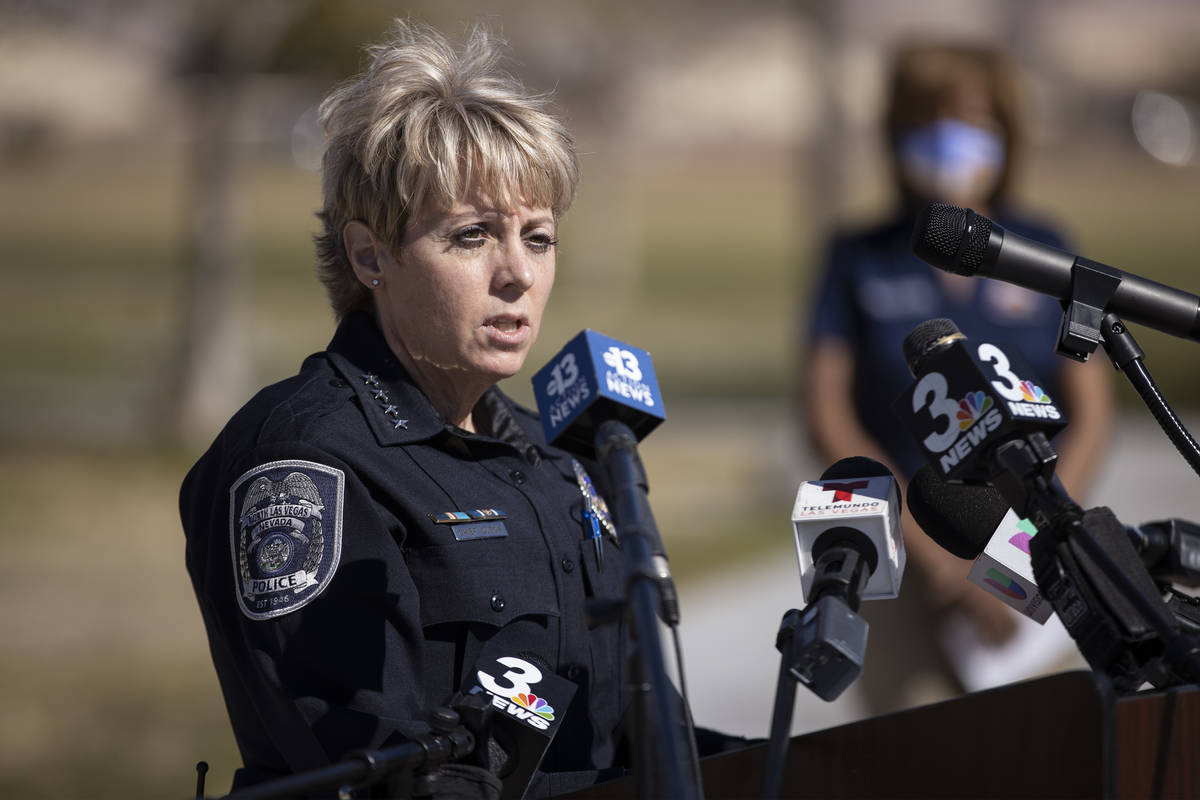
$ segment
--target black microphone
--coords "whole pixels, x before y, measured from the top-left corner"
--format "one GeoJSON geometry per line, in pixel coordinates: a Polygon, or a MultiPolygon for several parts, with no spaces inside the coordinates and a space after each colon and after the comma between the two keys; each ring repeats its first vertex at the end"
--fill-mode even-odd
{"type": "Polygon", "coordinates": [[[869,625],[856,613],[862,599],[896,597],[906,560],[899,520],[901,500],[893,475],[883,464],[865,457],[843,458],[828,468],[818,481],[801,483],[792,515],[802,586],[808,604],[802,614],[793,619],[785,616],[785,629],[794,629],[785,658],[790,674],[823,700],[833,701],[861,675],[869,625]]]}
{"type": "Polygon", "coordinates": [[[959,558],[972,560],[981,554],[1010,507],[998,491],[993,486],[951,484],[939,478],[929,465],[923,465],[914,474],[909,483],[906,498],[910,512],[923,531],[941,547],[959,558]]]}
{"type": "Polygon", "coordinates": [[[589,609],[590,617],[615,619],[612,613],[627,609],[638,644],[633,676],[642,730],[634,733],[634,769],[647,775],[660,768],[663,781],[680,797],[698,796],[697,765],[686,698],[676,693],[667,674],[658,619],[677,632],[679,617],[678,598],[662,542],[648,500],[648,481],[636,444],[666,417],[649,353],[588,329],[577,335],[531,379],[546,439],[571,453],[597,460],[608,476],[616,527],[627,577],[624,607],[608,604],[607,614],[589,609]]]}
{"type": "Polygon", "coordinates": [[[817,481],[801,482],[792,515],[803,592],[808,604],[802,613],[794,608],[786,612],[775,641],[782,658],[771,725],[762,798],[780,797],[797,681],[824,700],[833,701],[862,674],[869,624],[855,612],[864,598],[897,596],[905,560],[900,518],[901,499],[893,474],[883,465],[867,457],[849,457],[832,464],[817,481]]]}
{"type": "Polygon", "coordinates": [[[974,562],[966,579],[1040,625],[1047,620],[1051,612],[1036,583],[1031,564],[1031,539],[1036,530],[1028,520],[1020,519],[1000,493],[991,486],[949,484],[939,478],[929,465],[924,465],[916,471],[908,485],[907,502],[914,519],[926,534],[944,549],[956,556],[974,562]]]}
{"type": "Polygon", "coordinates": [[[523,796],[559,728],[576,689],[575,684],[555,674],[544,660],[533,654],[522,652],[493,657],[483,656],[461,688],[464,695],[485,697],[492,708],[476,747],[476,762],[503,781],[503,800],[514,800],[523,796]]]}
{"type": "Polygon", "coordinates": [[[531,378],[535,399],[547,441],[575,455],[601,462],[613,491],[617,533],[623,537],[644,539],[651,549],[652,568],[662,589],[662,616],[673,627],[679,620],[678,601],[662,541],[647,501],[648,481],[635,445],[665,419],[664,407],[650,353],[587,328],[573,338],[531,378]]]}
{"type": "Polygon", "coordinates": [[[987,484],[1000,469],[991,455],[1001,443],[1037,434],[1050,438],[1068,424],[1064,413],[1041,387],[1039,381],[1016,348],[991,342],[970,342],[950,319],[932,319],[915,326],[903,343],[903,352],[915,380],[892,405],[899,419],[914,435],[927,461],[946,481],[987,484]]]}
{"type": "Polygon", "coordinates": [[[802,481],[798,490],[792,517],[802,588],[807,605],[802,612],[793,608],[785,613],[775,643],[782,656],[773,710],[762,798],[779,797],[782,790],[797,681],[828,703],[837,698],[862,674],[869,624],[856,613],[862,598],[897,596],[905,561],[900,519],[901,498],[893,475],[883,464],[866,457],[848,457],[833,463],[817,481],[802,481]]]}
{"type": "Polygon", "coordinates": [[[1064,302],[1073,301],[1078,282],[1087,280],[1102,301],[1096,321],[1107,311],[1126,319],[1182,338],[1200,341],[1200,297],[1026,238],[1006,230],[991,220],[970,210],[941,203],[931,203],[922,211],[913,230],[912,249],[916,255],[934,267],[961,275],[991,277],[1055,297],[1064,302]]]}
{"type": "MultiPolygon", "coordinates": [[[[940,546],[957,557],[969,560],[976,558],[982,553],[1011,507],[998,490],[991,486],[950,484],[940,479],[926,464],[915,472],[908,486],[906,499],[911,513],[924,532],[940,546]]],[[[1200,525],[1186,520],[1173,518],[1144,523],[1137,526],[1123,525],[1130,541],[1154,579],[1190,587],[1200,586],[1200,525]]]]}
{"type": "MultiPolygon", "coordinates": [[[[1120,691],[1132,691],[1148,680],[1159,687],[1177,678],[1164,658],[1163,641],[1123,589],[1118,589],[1083,543],[1073,538],[1056,539],[1035,535],[1026,543],[1038,595],[1032,598],[1042,611],[1041,622],[1049,614],[1041,598],[1048,600],[1092,668],[1106,673],[1120,691]]],[[[915,474],[908,491],[909,507],[918,523],[937,543],[961,558],[975,558],[983,552],[1009,505],[998,493],[985,487],[952,485],[941,481],[931,469],[915,474]]],[[[1106,507],[1084,511],[1079,520],[1101,549],[1118,564],[1133,586],[1146,598],[1161,598],[1147,571],[1140,562],[1128,530],[1106,507]]],[[[1012,579],[1013,564],[1001,565],[1008,574],[999,577],[1001,582],[1016,588],[1019,584],[1012,579]]],[[[1179,631],[1180,621],[1172,616],[1170,623],[1173,632],[1179,631]]]]}
{"type": "Polygon", "coordinates": [[[1053,473],[1057,457],[1047,437],[1065,425],[1065,418],[1032,377],[1014,349],[1006,350],[992,343],[969,344],[949,320],[933,320],[918,326],[903,345],[916,381],[893,406],[905,426],[916,435],[929,466],[947,481],[995,484],[1020,517],[1030,517],[1042,532],[1030,541],[1031,562],[1037,589],[1048,599],[1089,664],[1109,675],[1117,689],[1131,691],[1147,680],[1156,685],[1200,676],[1200,646],[1183,634],[1120,523],[1108,508],[1082,510],[1067,494],[1053,473]]]}
{"type": "Polygon", "coordinates": [[[1135,547],[1155,578],[1194,588],[1200,586],[1200,525],[1180,519],[1168,519],[1146,523],[1134,528],[1127,528],[1135,547]]]}

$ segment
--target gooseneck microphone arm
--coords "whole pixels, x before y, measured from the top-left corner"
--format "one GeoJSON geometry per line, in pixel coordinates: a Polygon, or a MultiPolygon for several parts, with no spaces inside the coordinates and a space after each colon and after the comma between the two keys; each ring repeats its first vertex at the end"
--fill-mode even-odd
{"type": "Polygon", "coordinates": [[[637,652],[632,670],[640,696],[633,699],[643,724],[638,727],[634,749],[640,796],[650,796],[646,781],[657,771],[666,783],[658,787],[658,794],[685,799],[701,797],[688,717],[666,673],[664,650],[658,624],[660,608],[665,621],[673,627],[678,620],[678,604],[656,525],[647,499],[647,481],[636,446],[637,439],[630,427],[620,420],[607,420],[597,428],[595,436],[596,454],[609,475],[626,574],[626,608],[632,619],[637,652]]]}
{"type": "Polygon", "coordinates": [[[1110,312],[1103,317],[1101,329],[1105,351],[1116,369],[1124,374],[1170,441],[1193,470],[1200,476],[1200,447],[1160,391],[1144,362],[1144,353],[1125,324],[1114,313],[1110,312]]]}

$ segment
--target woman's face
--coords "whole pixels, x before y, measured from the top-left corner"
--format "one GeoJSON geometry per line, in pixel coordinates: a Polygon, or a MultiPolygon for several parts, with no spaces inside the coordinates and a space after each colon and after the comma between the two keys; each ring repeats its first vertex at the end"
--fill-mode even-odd
{"type": "Polygon", "coordinates": [[[948,98],[938,110],[936,118],[901,137],[897,156],[909,182],[923,197],[962,206],[982,207],[986,203],[1002,173],[1007,156],[1000,126],[992,107],[984,84],[977,92],[961,91],[948,98]]]}
{"type": "Polygon", "coordinates": [[[525,206],[505,209],[482,192],[475,191],[449,208],[432,208],[409,223],[401,247],[383,268],[382,285],[375,291],[376,304],[388,343],[418,378],[442,384],[439,389],[454,391],[456,384],[477,389],[519,372],[536,338],[555,277],[556,220],[550,209],[525,206]]]}

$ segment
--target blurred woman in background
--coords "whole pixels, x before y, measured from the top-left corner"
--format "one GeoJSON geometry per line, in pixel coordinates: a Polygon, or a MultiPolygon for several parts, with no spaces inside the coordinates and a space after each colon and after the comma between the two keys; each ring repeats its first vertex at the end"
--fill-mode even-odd
{"type": "MultiPolygon", "coordinates": [[[[954,275],[930,267],[910,253],[910,238],[917,213],[931,200],[972,208],[1019,235],[1062,248],[1063,238],[1049,225],[1018,212],[1011,203],[1014,172],[1023,144],[1016,75],[1012,64],[999,52],[971,45],[926,43],[903,47],[896,56],[884,126],[898,204],[888,220],[865,230],[838,233],[832,239],[813,299],[804,385],[805,426],[823,463],[861,454],[884,462],[904,484],[924,460],[912,436],[896,421],[890,406],[912,380],[899,346],[915,325],[932,318],[950,317],[969,339],[988,339],[1017,345],[1050,395],[1067,408],[1070,425],[1055,443],[1060,456],[1057,473],[1068,490],[1081,500],[1101,461],[1112,414],[1111,390],[1102,358],[1083,365],[1054,355],[1061,310],[1056,300],[1003,282],[954,275]]],[[[933,618],[955,611],[965,615],[983,640],[1001,644],[1016,630],[1015,612],[965,579],[970,564],[947,553],[923,533],[905,509],[903,522],[910,573],[899,601],[864,606],[872,637],[863,683],[873,711],[882,712],[945,696],[962,689],[937,654],[939,646],[933,618]]]]}

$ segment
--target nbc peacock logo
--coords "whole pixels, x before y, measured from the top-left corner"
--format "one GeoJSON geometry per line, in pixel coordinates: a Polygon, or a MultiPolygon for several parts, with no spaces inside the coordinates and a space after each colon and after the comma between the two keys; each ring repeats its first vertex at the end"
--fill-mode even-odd
{"type": "Polygon", "coordinates": [[[543,699],[531,693],[521,693],[511,697],[511,701],[537,714],[548,721],[554,721],[554,709],[543,699]]]}
{"type": "Polygon", "coordinates": [[[1048,404],[1052,402],[1051,398],[1045,393],[1041,387],[1027,380],[1022,380],[1019,385],[1023,398],[1025,402],[1048,404]]]}
{"type": "Polygon", "coordinates": [[[959,403],[959,408],[956,415],[959,429],[964,430],[968,429],[988,411],[993,405],[993,399],[982,391],[969,392],[959,403]]]}

